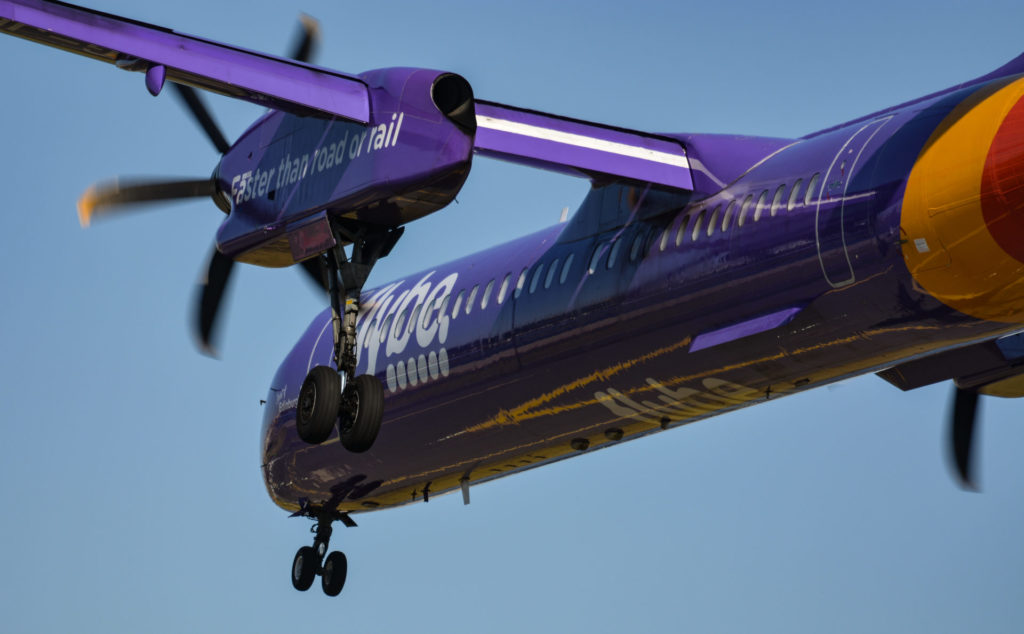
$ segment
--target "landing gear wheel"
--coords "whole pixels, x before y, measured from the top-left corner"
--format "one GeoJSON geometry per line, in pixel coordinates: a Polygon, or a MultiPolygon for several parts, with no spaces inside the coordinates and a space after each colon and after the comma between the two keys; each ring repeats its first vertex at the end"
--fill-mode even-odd
{"type": "Polygon", "coordinates": [[[298,550],[293,561],[292,570],[291,574],[293,587],[300,591],[305,591],[310,588],[316,575],[320,559],[317,554],[315,549],[310,546],[305,546],[298,550]]]}
{"type": "Polygon", "coordinates": [[[328,438],[337,419],[341,403],[341,389],[340,378],[334,369],[324,366],[316,366],[308,374],[299,392],[296,420],[297,431],[301,439],[310,444],[320,444],[328,438]]]}
{"type": "Polygon", "coordinates": [[[355,378],[354,384],[346,394],[346,411],[339,422],[339,430],[342,445],[350,452],[359,453],[367,451],[373,444],[379,432],[383,414],[384,402],[383,386],[375,376],[363,374],[355,378]]]}
{"type": "Polygon", "coordinates": [[[321,578],[323,592],[329,596],[337,596],[343,590],[347,575],[347,559],[343,552],[335,551],[328,555],[323,566],[322,576],[321,578]]]}

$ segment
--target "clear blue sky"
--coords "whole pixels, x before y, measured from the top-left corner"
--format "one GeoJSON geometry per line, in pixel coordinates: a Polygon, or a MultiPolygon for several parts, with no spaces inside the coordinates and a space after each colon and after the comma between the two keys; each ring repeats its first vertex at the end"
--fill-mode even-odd
{"type": "MultiPolygon", "coordinates": [[[[469,508],[456,496],[359,517],[360,527],[334,532],[351,563],[349,585],[337,599],[292,590],[287,574],[295,549],[309,542],[309,521],[289,518],[265,494],[258,465],[259,402],[280,360],[322,304],[295,272],[243,267],[236,276],[220,362],[196,353],[187,326],[194,285],[221,215],[210,203],[177,205],[80,230],[73,203],[90,183],[120,174],[205,176],[217,162],[214,150],[172,96],[149,97],[142,76],[4,36],[0,37],[2,232],[0,236],[0,393],[3,403],[0,473],[0,630],[15,632],[280,631],[326,626],[349,632],[677,631],[714,632],[1020,632],[1024,627],[1024,423],[1019,402],[987,399],[980,442],[982,495],[966,494],[953,485],[944,460],[948,386],[905,394],[870,375],[476,487],[469,508]]],[[[416,65],[454,70],[468,78],[479,97],[638,129],[797,136],[985,73],[1024,51],[1024,3],[1015,2],[597,2],[492,4],[476,2],[141,2],[94,0],[93,7],[250,48],[283,53],[291,42],[300,8],[321,20],[325,37],[318,62],[352,72],[383,66],[416,65]]],[[[416,224],[372,278],[377,283],[555,223],[563,206],[576,207],[586,183],[478,159],[458,204],[416,224]]],[[[228,136],[237,136],[260,109],[217,97],[209,100],[228,136]]]]}

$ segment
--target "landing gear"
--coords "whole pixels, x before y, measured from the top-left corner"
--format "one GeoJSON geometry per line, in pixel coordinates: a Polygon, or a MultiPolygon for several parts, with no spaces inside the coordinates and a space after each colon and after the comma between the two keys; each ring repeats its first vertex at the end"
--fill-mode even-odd
{"type": "Polygon", "coordinates": [[[337,596],[343,588],[347,577],[347,559],[344,553],[339,551],[334,551],[328,555],[323,566],[321,580],[323,592],[329,596],[337,596]]]}
{"type": "Polygon", "coordinates": [[[298,550],[293,561],[292,572],[292,583],[295,588],[300,591],[306,591],[311,587],[319,566],[319,558],[314,547],[306,546],[298,550]]]}
{"type": "Polygon", "coordinates": [[[315,534],[314,545],[301,547],[296,554],[292,565],[291,578],[293,587],[300,591],[306,591],[312,586],[315,576],[320,574],[322,589],[329,596],[337,596],[342,590],[346,582],[348,567],[346,555],[338,550],[327,554],[332,529],[331,525],[332,519],[326,515],[320,515],[312,530],[315,534]]]}
{"type": "Polygon", "coordinates": [[[342,446],[354,453],[363,453],[371,447],[379,431],[383,413],[383,388],[379,380],[370,375],[359,375],[346,395],[348,402],[339,421],[339,430],[342,446]]]}
{"type": "Polygon", "coordinates": [[[324,366],[316,366],[309,372],[300,390],[297,408],[297,431],[302,440],[311,444],[320,444],[328,438],[338,416],[342,401],[341,384],[338,373],[331,368],[324,366]]]}
{"type": "Polygon", "coordinates": [[[356,326],[362,288],[375,262],[389,253],[403,232],[402,228],[369,232],[365,228],[350,231],[339,224],[332,227],[337,245],[321,256],[327,275],[327,286],[331,303],[334,346],[333,359],[336,369],[326,366],[315,366],[307,376],[300,390],[296,424],[299,437],[309,444],[320,444],[328,438],[336,422],[342,445],[351,452],[360,453],[371,449],[379,431],[383,414],[383,387],[378,379],[371,375],[356,376],[356,326]],[[351,260],[347,257],[343,245],[353,244],[351,260]]]}

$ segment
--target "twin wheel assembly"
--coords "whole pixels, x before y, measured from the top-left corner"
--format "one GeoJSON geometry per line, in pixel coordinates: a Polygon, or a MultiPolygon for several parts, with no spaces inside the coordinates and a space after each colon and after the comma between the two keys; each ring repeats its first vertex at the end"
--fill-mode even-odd
{"type": "Polygon", "coordinates": [[[325,276],[324,283],[330,299],[333,336],[333,360],[336,367],[316,366],[307,374],[299,393],[296,416],[296,428],[301,440],[311,444],[320,444],[326,441],[337,422],[341,443],[349,452],[360,453],[369,450],[376,438],[380,429],[384,406],[384,395],[382,383],[373,375],[356,375],[356,324],[359,311],[361,291],[369,273],[376,261],[388,254],[403,232],[403,228],[378,230],[358,226],[346,228],[336,223],[331,225],[337,245],[308,263],[325,276]],[[341,244],[352,244],[352,258],[348,258],[341,244]]]}
{"type": "Polygon", "coordinates": [[[327,596],[337,596],[343,589],[347,576],[348,565],[346,555],[338,550],[327,554],[331,532],[331,520],[322,518],[313,527],[312,531],[316,534],[314,545],[301,547],[297,552],[293,561],[291,576],[293,587],[300,591],[306,591],[312,586],[315,576],[320,575],[322,588],[327,596]]]}
{"type": "Polygon", "coordinates": [[[334,369],[326,366],[316,366],[308,374],[300,390],[297,407],[296,420],[297,432],[302,440],[311,444],[319,444],[326,441],[337,421],[341,443],[349,452],[358,453],[368,451],[379,433],[383,413],[384,398],[382,385],[376,377],[364,374],[357,377],[342,388],[340,376],[334,369]]]}

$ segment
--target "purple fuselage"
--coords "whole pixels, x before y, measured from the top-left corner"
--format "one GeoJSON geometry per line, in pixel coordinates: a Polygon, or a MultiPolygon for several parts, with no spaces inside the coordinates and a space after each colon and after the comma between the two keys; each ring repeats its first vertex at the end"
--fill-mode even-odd
{"type": "Polygon", "coordinates": [[[796,140],[678,135],[690,154],[696,192],[685,194],[625,183],[595,186],[570,221],[365,292],[359,324],[359,371],[377,375],[386,387],[384,427],[371,451],[358,455],[345,452],[334,436],[320,447],[304,444],[295,432],[295,401],[308,369],[331,363],[330,311],[318,314],[281,365],[270,387],[262,433],[263,470],[268,491],[278,506],[295,511],[303,500],[353,512],[389,507],[500,476],[858,374],[881,370],[912,358],[1011,332],[1020,325],[977,319],[943,304],[915,283],[901,252],[901,216],[908,176],[936,127],[960,104],[995,80],[987,78],[796,140]]]}

